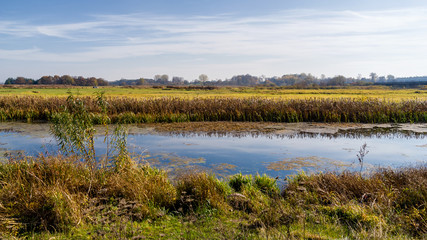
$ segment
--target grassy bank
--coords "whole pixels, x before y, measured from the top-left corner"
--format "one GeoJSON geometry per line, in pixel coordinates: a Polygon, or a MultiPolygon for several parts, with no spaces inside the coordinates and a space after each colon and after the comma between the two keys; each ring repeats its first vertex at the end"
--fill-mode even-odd
{"type": "MultiPolygon", "coordinates": [[[[113,123],[138,123],[171,122],[216,121],[285,122],[351,122],[374,123],[408,123],[422,123],[427,122],[427,100],[409,100],[391,101],[383,99],[332,98],[328,99],[319,98],[301,99],[275,99],[259,97],[243,98],[222,97],[210,98],[185,98],[173,97],[151,98],[105,97],[108,104],[107,114],[113,123]]],[[[50,120],[55,113],[62,112],[67,105],[66,97],[9,96],[0,96],[0,121],[13,121],[20,120],[25,121],[50,120]]],[[[96,97],[79,97],[92,116],[92,119],[97,123],[101,122],[102,109],[98,105],[96,97]]]]}
{"type": "Polygon", "coordinates": [[[219,180],[213,176],[202,172],[183,175],[172,183],[163,171],[142,165],[135,165],[119,170],[107,167],[94,169],[72,157],[50,156],[41,156],[37,158],[25,158],[0,164],[0,237],[11,239],[25,237],[40,239],[126,239],[275,239],[283,238],[300,239],[334,239],[338,238],[363,239],[406,239],[427,237],[427,170],[425,166],[395,170],[384,169],[363,178],[359,173],[326,173],[307,176],[302,173],[286,181],[287,185],[281,190],[277,187],[275,179],[264,176],[248,176],[236,175],[224,180],[219,180]]]}

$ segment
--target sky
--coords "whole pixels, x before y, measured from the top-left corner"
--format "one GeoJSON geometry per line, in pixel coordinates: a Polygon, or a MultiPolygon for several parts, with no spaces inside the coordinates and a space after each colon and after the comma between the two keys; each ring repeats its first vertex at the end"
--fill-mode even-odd
{"type": "Polygon", "coordinates": [[[110,81],[121,79],[153,78],[155,74],[183,77],[188,80],[197,79],[200,74],[207,74],[210,80],[230,78],[235,75],[244,74],[269,77],[297,73],[309,73],[319,77],[323,74],[329,77],[340,75],[351,77],[368,77],[372,71],[380,76],[391,74],[397,77],[418,76],[427,75],[427,1],[423,0],[271,0],[149,0],[12,0],[0,0],[0,83],[11,77],[22,76],[37,79],[45,75],[64,75],[92,77],[100,77],[110,81]]]}

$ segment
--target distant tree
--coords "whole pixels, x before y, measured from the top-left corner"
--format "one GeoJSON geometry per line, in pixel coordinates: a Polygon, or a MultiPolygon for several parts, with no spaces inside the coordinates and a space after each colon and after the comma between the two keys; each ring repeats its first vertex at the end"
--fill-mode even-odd
{"type": "Polygon", "coordinates": [[[15,81],[15,84],[20,84],[21,85],[26,84],[26,79],[23,77],[17,77],[15,81]]]}
{"type": "Polygon", "coordinates": [[[86,78],[85,78],[81,76],[80,76],[76,78],[75,77],[75,81],[76,85],[81,86],[86,86],[86,78]]]}
{"type": "Polygon", "coordinates": [[[203,84],[201,85],[205,85],[205,82],[208,81],[208,76],[206,74],[203,74],[199,75],[199,79],[198,77],[199,81],[203,84]]]}
{"type": "Polygon", "coordinates": [[[97,78],[93,77],[89,77],[91,78],[88,78],[86,82],[86,86],[98,86],[98,83],[97,78]]]}
{"type": "Polygon", "coordinates": [[[54,80],[52,76],[45,76],[41,77],[38,81],[38,84],[54,84],[54,80]]]}
{"type": "Polygon", "coordinates": [[[157,81],[161,79],[161,75],[158,75],[158,74],[154,76],[154,81],[157,81]]]}
{"type": "Polygon", "coordinates": [[[137,85],[144,85],[145,83],[145,82],[144,78],[140,78],[137,82],[137,85]]]}
{"type": "Polygon", "coordinates": [[[6,80],[4,84],[14,84],[15,80],[14,78],[10,78],[6,79],[6,80]]]}
{"type": "Polygon", "coordinates": [[[386,82],[386,77],[385,76],[382,76],[378,77],[378,82],[386,82]]]}
{"type": "Polygon", "coordinates": [[[395,76],[390,74],[388,75],[387,76],[387,81],[390,82],[394,81],[395,80],[395,76]]]}
{"type": "Polygon", "coordinates": [[[321,80],[325,80],[326,78],[325,74],[321,74],[321,80]]]}
{"type": "Polygon", "coordinates": [[[163,74],[161,77],[162,81],[164,82],[168,82],[169,78],[170,77],[166,74],[163,74]]]}
{"type": "Polygon", "coordinates": [[[60,76],[58,75],[54,75],[53,78],[53,84],[62,84],[62,81],[60,80],[62,80],[60,76]]]}
{"type": "Polygon", "coordinates": [[[155,74],[154,79],[157,84],[167,84],[169,81],[168,82],[169,76],[165,74],[162,75],[156,75],[155,74]]]}
{"type": "Polygon", "coordinates": [[[175,75],[172,79],[172,83],[176,85],[180,85],[183,84],[184,81],[182,77],[177,77],[175,75]]]}
{"type": "Polygon", "coordinates": [[[98,78],[97,81],[98,86],[108,86],[109,84],[110,83],[102,78],[98,78]]]}
{"type": "Polygon", "coordinates": [[[344,86],[346,82],[346,78],[344,76],[340,75],[339,75],[337,76],[336,76],[332,78],[327,81],[327,85],[334,86],[344,86]]]}
{"type": "Polygon", "coordinates": [[[63,75],[61,78],[62,84],[69,85],[74,85],[76,84],[74,78],[68,75],[63,75]]]}
{"type": "Polygon", "coordinates": [[[378,75],[376,73],[372,72],[371,72],[369,76],[371,77],[371,81],[374,82],[376,82],[378,77],[378,75]]]}

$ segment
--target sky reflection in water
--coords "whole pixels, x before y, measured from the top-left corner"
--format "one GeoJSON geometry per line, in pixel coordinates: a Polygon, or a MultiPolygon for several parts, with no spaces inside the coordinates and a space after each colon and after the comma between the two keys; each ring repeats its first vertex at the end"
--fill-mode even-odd
{"type": "MultiPolygon", "coordinates": [[[[243,135],[238,136],[211,134],[190,134],[186,135],[168,134],[161,135],[153,134],[133,134],[128,137],[128,149],[135,154],[149,155],[144,161],[169,171],[172,176],[181,169],[200,169],[215,172],[219,177],[240,172],[244,174],[264,174],[282,177],[303,170],[307,172],[326,171],[358,170],[356,155],[362,145],[367,144],[369,152],[365,158],[365,165],[367,169],[374,167],[389,167],[409,166],[427,162],[427,142],[424,134],[415,136],[396,133],[387,134],[358,134],[354,135],[300,134],[295,136],[243,135]]],[[[37,135],[3,130],[0,134],[0,152],[3,156],[5,152],[23,151],[27,154],[32,155],[48,152],[53,153],[57,152],[56,141],[49,135],[37,135]]],[[[105,146],[101,137],[96,140],[97,154],[105,153],[105,146]]]]}

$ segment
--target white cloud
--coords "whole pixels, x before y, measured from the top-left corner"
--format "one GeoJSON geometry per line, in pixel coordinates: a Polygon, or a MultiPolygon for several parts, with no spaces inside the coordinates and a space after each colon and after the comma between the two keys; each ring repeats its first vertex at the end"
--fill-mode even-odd
{"type": "MultiPolygon", "coordinates": [[[[364,59],[395,63],[398,59],[418,59],[424,61],[427,51],[427,9],[402,9],[400,10],[374,11],[331,11],[299,10],[283,11],[275,14],[262,16],[238,17],[231,15],[180,18],[172,16],[152,16],[144,14],[112,15],[94,16],[93,21],[65,24],[43,25],[34,25],[15,22],[0,22],[0,35],[11,36],[25,42],[27,38],[38,36],[49,42],[52,38],[61,39],[64,46],[60,54],[48,48],[22,48],[17,50],[0,49],[0,59],[28,60],[29,55],[40,61],[55,62],[87,62],[108,59],[123,59],[131,57],[142,57],[172,54],[193,55],[197,58],[213,55],[251,57],[258,57],[262,64],[262,59],[272,59],[276,62],[288,63],[294,60],[319,59],[320,64],[336,61],[362,62],[364,59]],[[67,46],[80,47],[80,51],[66,52],[67,46]],[[85,45],[85,42],[98,42],[97,46],[85,45]]],[[[219,63],[212,62],[208,64],[214,65],[219,63]]]]}

